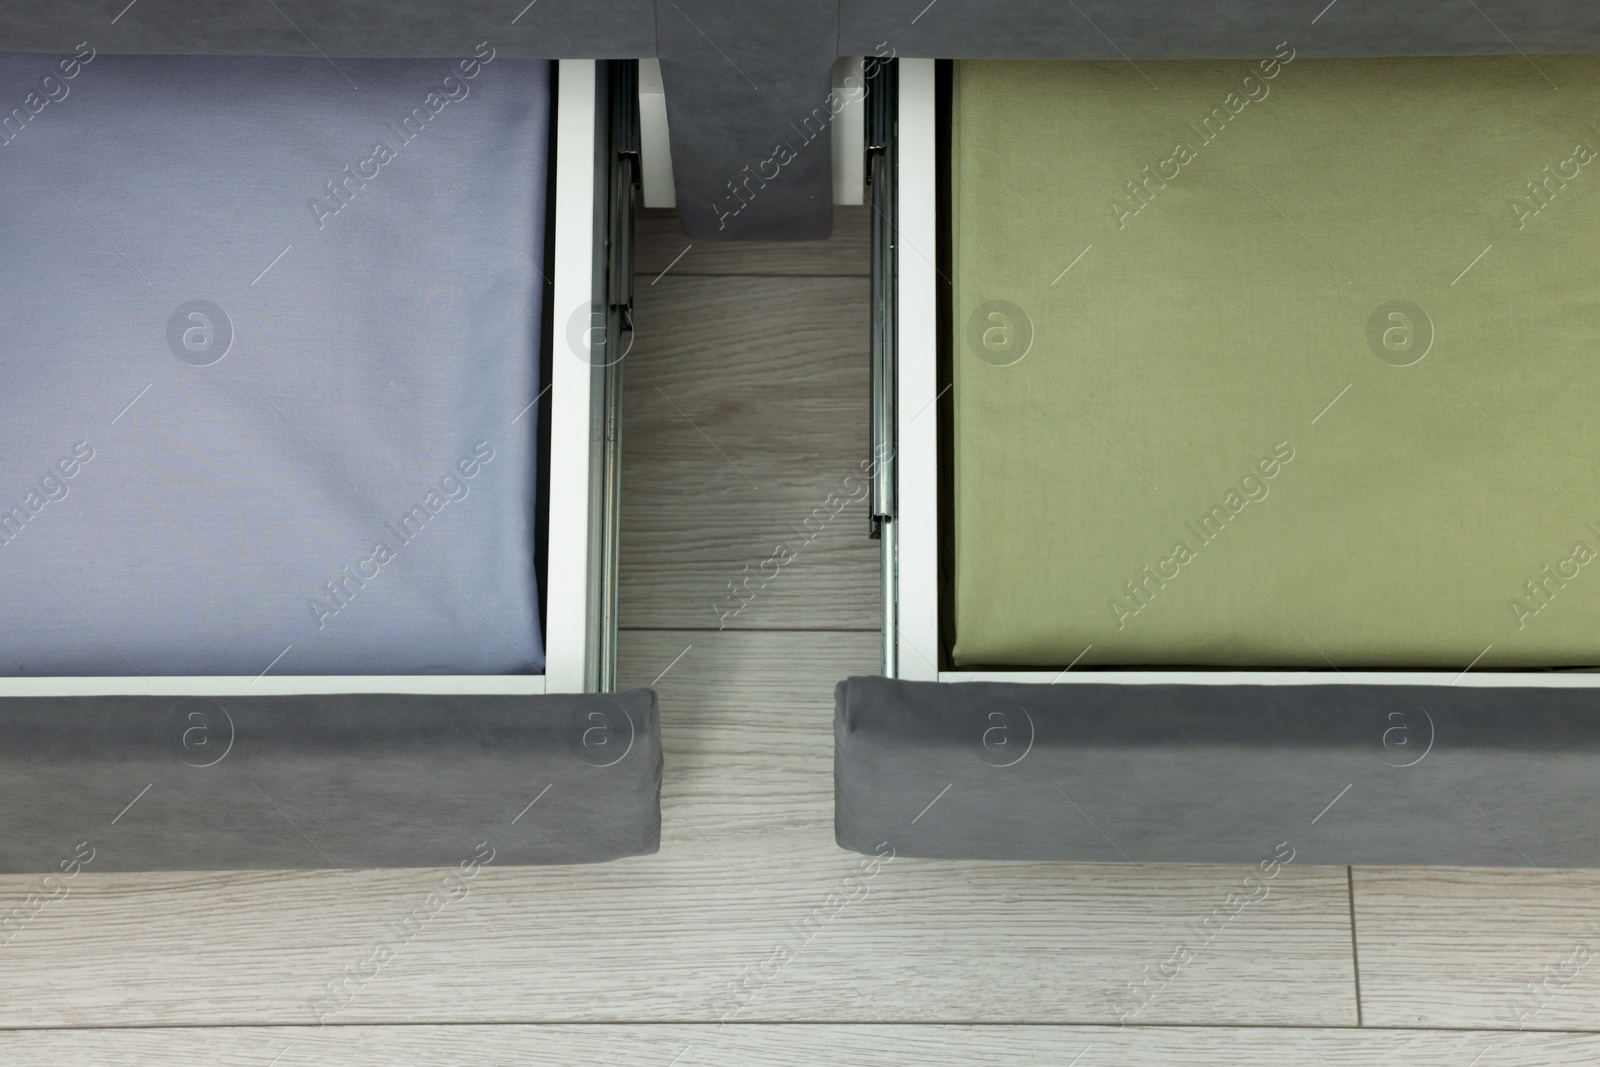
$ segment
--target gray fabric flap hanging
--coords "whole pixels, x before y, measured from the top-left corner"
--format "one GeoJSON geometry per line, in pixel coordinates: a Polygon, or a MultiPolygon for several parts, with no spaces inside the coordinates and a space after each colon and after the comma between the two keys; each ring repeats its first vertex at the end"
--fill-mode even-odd
{"type": "Polygon", "coordinates": [[[1326,0],[1100,0],[938,0],[840,0],[840,54],[871,55],[879,41],[891,41],[900,55],[957,59],[1076,59],[1105,60],[1258,58],[1286,40],[1303,55],[1331,57],[1570,53],[1591,52],[1600,47],[1600,7],[1570,0],[1413,0],[1404,4],[1330,3],[1326,0]]]}
{"type": "Polygon", "coordinates": [[[0,873],[172,870],[445,867],[470,862],[500,866],[587,863],[655,852],[659,844],[662,759],[655,693],[641,688],[618,694],[524,696],[345,695],[341,696],[9,698],[0,701],[0,873]]]}
{"type": "Polygon", "coordinates": [[[483,0],[342,0],[338,4],[312,0],[147,0],[8,0],[0,9],[0,50],[64,52],[86,39],[100,52],[138,54],[289,55],[305,56],[411,58],[470,55],[480,42],[488,41],[504,55],[528,58],[634,58],[655,54],[656,0],[546,0],[536,3],[483,0]]]}
{"type": "Polygon", "coordinates": [[[1255,57],[1284,40],[1307,56],[1587,53],[1600,48],[1600,7],[1561,0],[1422,0],[1404,5],[1302,4],[1295,0],[1084,0],[1080,5],[1048,0],[644,0],[549,0],[526,4],[465,0],[444,4],[404,0],[362,0],[333,4],[302,0],[119,2],[80,0],[8,0],[0,9],[0,50],[62,52],[86,40],[100,52],[412,57],[466,55],[484,41],[505,55],[532,58],[662,58],[673,137],[673,167],[686,229],[696,240],[817,239],[829,232],[830,147],[824,138],[814,145],[805,121],[827,107],[829,66],[836,55],[972,58],[1110,59],[1255,57]]]}
{"type": "Polygon", "coordinates": [[[1253,863],[1289,856],[1303,864],[1600,867],[1600,841],[1592,831],[1600,812],[1600,694],[1593,689],[1341,684],[1250,685],[919,683],[852,677],[836,688],[836,834],[841,847],[869,854],[887,842],[899,855],[958,859],[1253,863]]]}

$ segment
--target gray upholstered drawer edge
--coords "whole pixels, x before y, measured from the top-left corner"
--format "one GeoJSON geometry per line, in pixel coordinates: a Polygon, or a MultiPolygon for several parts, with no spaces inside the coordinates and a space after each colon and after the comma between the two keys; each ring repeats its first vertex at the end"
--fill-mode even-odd
{"type": "Polygon", "coordinates": [[[587,863],[657,851],[662,760],[656,697],[650,689],[614,694],[526,696],[348,695],[244,697],[98,697],[0,699],[0,873],[454,866],[474,861],[500,866],[587,863]]]}
{"type": "Polygon", "coordinates": [[[869,854],[889,846],[899,855],[961,859],[1257,863],[1288,855],[1298,864],[1600,867],[1600,692],[1595,689],[1342,684],[1250,685],[917,683],[853,677],[836,690],[836,835],[841,847],[869,854]]]}

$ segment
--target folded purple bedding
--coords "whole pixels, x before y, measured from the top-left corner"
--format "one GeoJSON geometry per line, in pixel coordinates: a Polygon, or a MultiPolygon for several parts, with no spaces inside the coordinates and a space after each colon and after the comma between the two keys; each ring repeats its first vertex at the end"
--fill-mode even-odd
{"type": "Polygon", "coordinates": [[[542,673],[544,659],[534,564],[536,455],[550,90],[549,63],[496,57],[488,46],[469,59],[380,60],[110,56],[83,45],[74,56],[0,53],[0,603],[0,675],[335,674],[542,673]]]}

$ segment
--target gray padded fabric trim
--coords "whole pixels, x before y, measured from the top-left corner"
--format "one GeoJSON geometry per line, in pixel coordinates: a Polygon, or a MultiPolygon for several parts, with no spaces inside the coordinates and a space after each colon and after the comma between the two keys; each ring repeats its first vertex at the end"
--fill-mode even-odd
{"type": "Polygon", "coordinates": [[[747,240],[819,240],[831,233],[832,209],[831,137],[822,117],[830,121],[831,66],[837,49],[837,0],[743,0],[735,5],[716,0],[666,0],[659,13],[659,39],[679,216],[686,236],[698,239],[747,240]],[[794,153],[787,163],[774,150],[781,143],[794,153]]]}
{"type": "Polygon", "coordinates": [[[480,42],[488,41],[500,55],[525,58],[636,58],[655,54],[655,0],[541,0],[518,15],[521,3],[510,0],[345,0],[335,3],[312,0],[141,0],[124,11],[127,0],[6,0],[0,7],[0,51],[70,52],[85,39],[100,53],[295,55],[341,57],[453,57],[470,55],[480,42]]]}
{"type": "Polygon", "coordinates": [[[901,855],[957,859],[1129,862],[1260,862],[1285,841],[1299,864],[1600,867],[1600,786],[1600,690],[1369,685],[928,684],[853,677],[836,690],[836,834],[840,846],[871,855],[885,841],[901,855]]]}
{"type": "Polygon", "coordinates": [[[55,872],[75,855],[93,854],[88,870],[113,871],[457,866],[488,842],[495,866],[584,863],[655,852],[659,841],[659,791],[662,761],[655,694],[648,689],[576,697],[364,695],[224,698],[7,698],[0,701],[0,874],[55,872]]]}
{"type": "Polygon", "coordinates": [[[925,0],[840,0],[840,54],[871,55],[884,40],[901,56],[959,59],[998,58],[1066,59],[1263,58],[1282,40],[1307,57],[1593,52],[1600,49],[1600,5],[1572,0],[1414,0],[1401,4],[1338,3],[1325,8],[1326,0],[1083,0],[940,0],[930,7],[925,0]]]}
{"type": "Polygon", "coordinates": [[[1588,52],[1600,50],[1600,5],[1554,0],[1422,0],[1400,5],[1340,3],[1316,14],[1301,0],[1083,0],[1074,6],[1055,0],[718,0],[542,0],[517,14],[497,0],[352,0],[338,5],[306,0],[239,0],[226,4],[196,0],[143,0],[125,11],[120,0],[8,0],[0,9],[0,51],[67,52],[86,39],[101,53],[134,52],[356,56],[460,56],[486,40],[505,56],[535,58],[635,58],[661,54],[672,133],[674,172],[685,233],[697,239],[818,239],[830,232],[831,150],[825,137],[810,143],[736,215],[728,216],[728,184],[771,157],[774,146],[827,98],[830,62],[839,55],[891,54],[946,58],[1258,58],[1284,40],[1305,56],[1588,52]]]}

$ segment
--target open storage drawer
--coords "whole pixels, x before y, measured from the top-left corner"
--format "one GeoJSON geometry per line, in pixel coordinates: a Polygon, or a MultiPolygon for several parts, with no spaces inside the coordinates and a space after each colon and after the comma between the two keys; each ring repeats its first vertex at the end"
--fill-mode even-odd
{"type": "Polygon", "coordinates": [[[85,43],[75,55],[0,54],[0,88],[7,100],[0,174],[0,313],[12,338],[1,362],[6,513],[0,519],[0,590],[13,608],[0,640],[0,872],[454,865],[588,862],[655,851],[661,757],[654,693],[615,690],[618,407],[631,304],[632,220],[638,165],[637,62],[514,60],[486,43],[471,55],[415,59],[107,55],[85,43]]]}
{"type": "Polygon", "coordinates": [[[1596,866],[1600,850],[1587,828],[1600,812],[1600,611],[1586,567],[1600,541],[1591,519],[1593,386],[1579,374],[1600,338],[1591,308],[1599,200],[1584,196],[1600,70],[1592,56],[1309,59],[1285,42],[1259,60],[1171,63],[886,63],[869,89],[869,151],[875,216],[874,511],[883,546],[884,679],[852,679],[838,687],[836,777],[839,843],[867,853],[887,838],[901,854],[959,858],[1257,862],[1286,846],[1304,863],[1596,866]]]}

